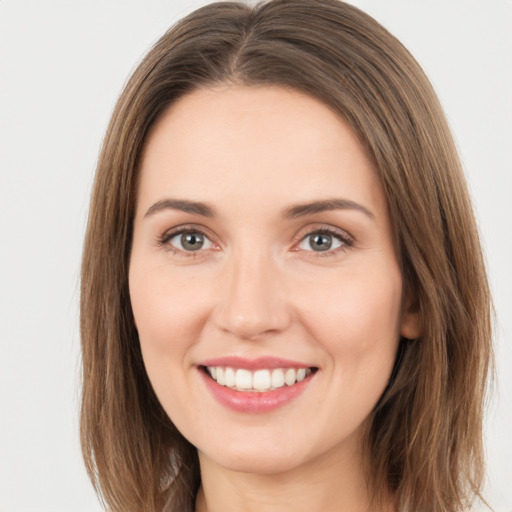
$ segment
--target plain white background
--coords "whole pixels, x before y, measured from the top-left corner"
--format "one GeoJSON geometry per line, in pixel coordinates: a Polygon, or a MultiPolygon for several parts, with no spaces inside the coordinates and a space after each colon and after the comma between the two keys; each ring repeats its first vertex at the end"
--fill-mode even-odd
{"type": "MultiPolygon", "coordinates": [[[[101,509],[82,467],[78,439],[78,374],[79,362],[78,299],[80,254],[88,206],[88,197],[101,140],[116,98],[135,64],[173,22],[205,2],[198,0],[0,0],[0,397],[0,512],[97,512],[101,509]]],[[[443,103],[463,159],[481,229],[497,311],[496,344],[498,378],[486,421],[486,444],[489,461],[487,495],[496,512],[512,512],[512,274],[510,260],[512,252],[512,0],[352,0],[354,4],[375,17],[403,41],[427,71],[443,103]]]]}

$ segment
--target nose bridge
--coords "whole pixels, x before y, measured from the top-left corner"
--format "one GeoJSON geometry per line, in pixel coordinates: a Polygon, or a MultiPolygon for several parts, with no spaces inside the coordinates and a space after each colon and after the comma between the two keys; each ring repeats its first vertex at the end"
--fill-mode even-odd
{"type": "Polygon", "coordinates": [[[228,262],[221,278],[220,288],[221,292],[216,317],[217,325],[224,330],[230,332],[240,338],[249,339],[273,332],[278,332],[284,329],[289,321],[289,311],[278,266],[269,251],[257,250],[253,246],[233,254],[228,262]]]}

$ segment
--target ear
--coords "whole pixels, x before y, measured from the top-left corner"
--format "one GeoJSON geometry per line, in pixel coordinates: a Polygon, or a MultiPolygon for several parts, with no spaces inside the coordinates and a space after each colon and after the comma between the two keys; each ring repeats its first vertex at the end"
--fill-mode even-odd
{"type": "Polygon", "coordinates": [[[402,306],[400,328],[400,335],[404,338],[411,340],[418,339],[422,333],[419,307],[415,296],[409,288],[404,294],[402,306]]]}

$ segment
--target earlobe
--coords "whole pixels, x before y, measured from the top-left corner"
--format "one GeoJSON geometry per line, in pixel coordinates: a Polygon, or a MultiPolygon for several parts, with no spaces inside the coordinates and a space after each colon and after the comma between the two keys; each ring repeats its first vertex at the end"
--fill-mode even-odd
{"type": "Polygon", "coordinates": [[[420,311],[417,302],[413,297],[411,293],[407,292],[405,295],[402,307],[400,330],[400,335],[404,338],[411,340],[418,339],[422,333],[420,318],[420,311]]]}
{"type": "Polygon", "coordinates": [[[419,319],[419,312],[404,312],[402,315],[400,333],[402,337],[409,340],[413,340],[418,339],[421,335],[421,331],[419,319]]]}

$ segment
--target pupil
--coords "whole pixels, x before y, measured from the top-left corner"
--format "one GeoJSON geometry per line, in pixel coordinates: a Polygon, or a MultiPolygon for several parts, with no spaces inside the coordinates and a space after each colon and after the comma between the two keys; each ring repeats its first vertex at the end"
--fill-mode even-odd
{"type": "Polygon", "coordinates": [[[200,249],[204,243],[204,239],[203,235],[194,233],[183,234],[181,240],[183,248],[187,250],[194,251],[200,249]]]}
{"type": "Polygon", "coordinates": [[[310,242],[311,248],[317,251],[325,251],[330,249],[332,245],[332,237],[329,235],[321,234],[317,234],[312,237],[310,242]]]}

